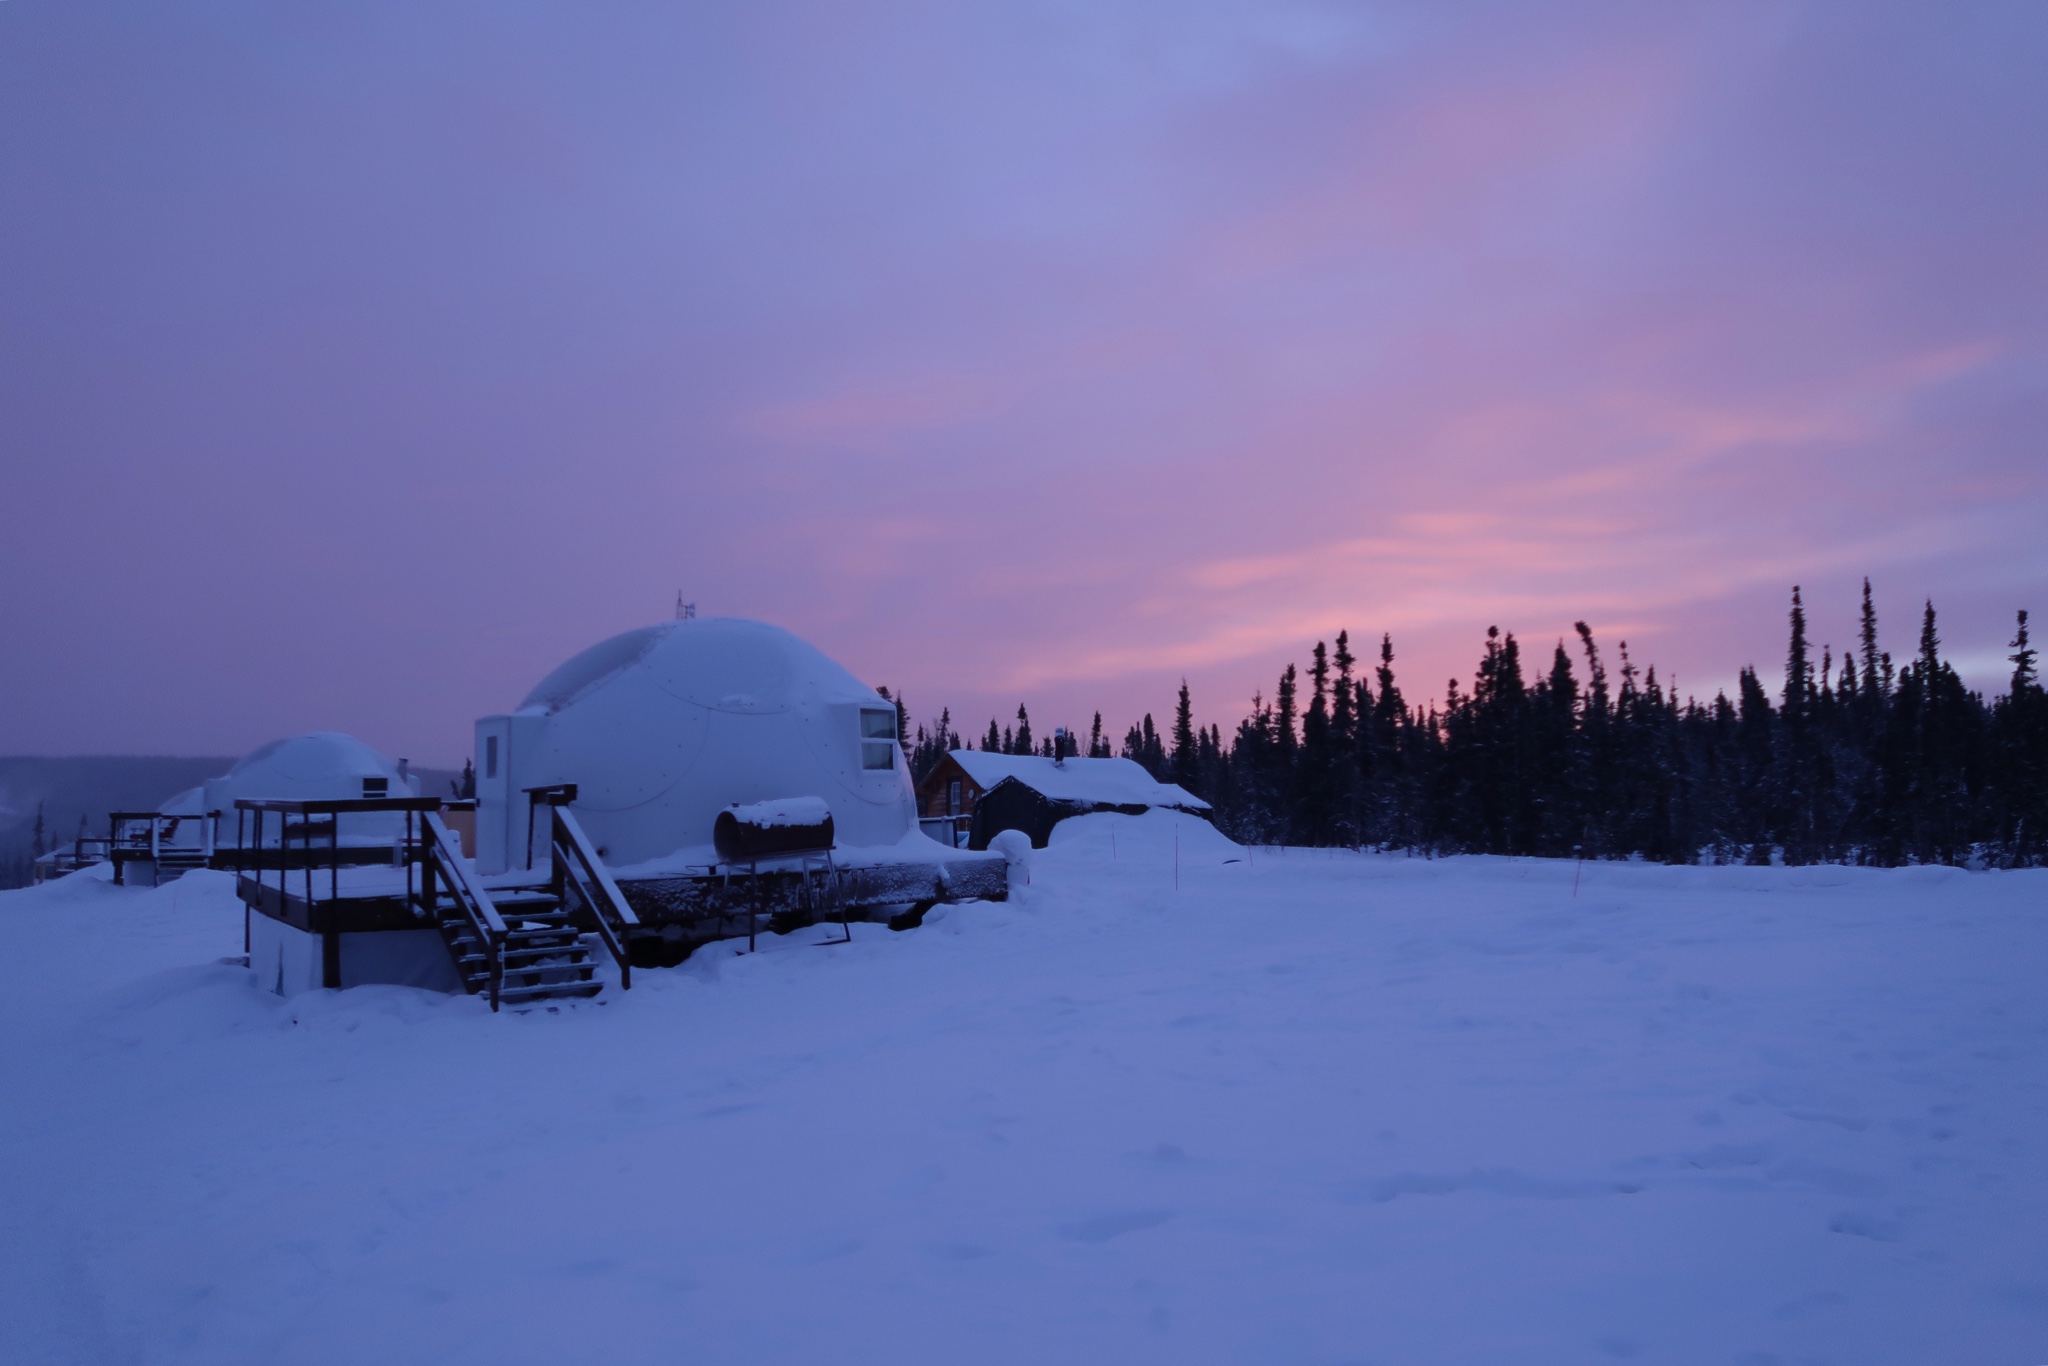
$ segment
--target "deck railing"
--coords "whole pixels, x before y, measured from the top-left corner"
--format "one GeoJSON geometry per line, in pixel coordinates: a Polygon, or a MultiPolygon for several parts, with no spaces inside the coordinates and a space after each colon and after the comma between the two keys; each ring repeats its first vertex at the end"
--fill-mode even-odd
{"type": "Polygon", "coordinates": [[[166,853],[197,854],[210,863],[215,852],[216,826],[221,812],[170,814],[157,811],[143,812],[109,812],[109,835],[106,845],[116,885],[124,885],[126,864],[145,860],[157,864],[166,853]],[[198,824],[200,835],[198,844],[174,844],[184,824],[189,822],[198,824]]]}
{"type": "Polygon", "coordinates": [[[574,900],[595,926],[596,932],[619,968],[622,989],[630,989],[630,938],[641,922],[569,809],[578,794],[575,784],[559,784],[529,789],[529,849],[531,845],[533,810],[544,805],[549,811],[550,890],[566,910],[574,900]]]}
{"type": "Polygon", "coordinates": [[[488,971],[491,1010],[499,1010],[504,972],[502,952],[508,928],[487,893],[476,880],[458,840],[437,812],[424,813],[420,887],[416,904],[438,921],[439,883],[445,883],[448,894],[479,943],[488,971]]]}
{"type": "Polygon", "coordinates": [[[421,819],[439,810],[440,800],[428,797],[346,799],[237,799],[237,837],[235,847],[217,851],[214,861],[266,887],[266,873],[277,872],[279,895],[286,894],[292,874],[301,874],[303,897],[309,903],[319,899],[319,881],[325,881],[326,899],[338,899],[341,869],[383,865],[404,870],[407,898],[416,896],[414,868],[420,861],[421,819]],[[355,826],[356,840],[344,840],[343,817],[395,815],[404,818],[395,835],[386,821],[382,831],[355,826]]]}
{"type": "Polygon", "coordinates": [[[403,873],[405,901],[430,924],[440,924],[440,899],[444,891],[476,938],[487,963],[492,1009],[498,1010],[503,977],[502,952],[507,927],[462,853],[461,843],[440,817],[441,799],[424,796],[348,799],[238,799],[236,846],[217,852],[215,863],[234,868],[241,878],[256,881],[259,898],[274,871],[280,900],[296,889],[308,905],[341,897],[340,876],[344,868],[387,866],[403,873]],[[355,840],[345,838],[344,818],[383,817],[378,826],[355,826],[355,840]],[[394,830],[390,816],[403,818],[394,830]]]}

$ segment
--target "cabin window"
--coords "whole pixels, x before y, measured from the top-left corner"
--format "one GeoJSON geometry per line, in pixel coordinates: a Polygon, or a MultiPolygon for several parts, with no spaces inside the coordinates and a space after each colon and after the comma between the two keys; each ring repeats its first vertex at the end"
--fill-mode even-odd
{"type": "Polygon", "coordinates": [[[363,799],[383,798],[388,795],[389,785],[388,777],[364,777],[362,781],[362,795],[363,799]]]}
{"type": "Polygon", "coordinates": [[[485,777],[495,779],[498,775],[498,754],[499,750],[498,737],[494,735],[485,737],[485,777]]]}
{"type": "Polygon", "coordinates": [[[956,815],[961,814],[962,792],[962,785],[960,780],[950,780],[949,787],[949,814],[956,815]]]}

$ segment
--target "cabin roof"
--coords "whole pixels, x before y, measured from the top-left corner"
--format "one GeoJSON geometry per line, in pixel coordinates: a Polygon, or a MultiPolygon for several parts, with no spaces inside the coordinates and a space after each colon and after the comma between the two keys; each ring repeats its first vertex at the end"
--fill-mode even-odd
{"type": "Polygon", "coordinates": [[[1124,758],[1067,758],[1062,764],[1043,756],[1005,755],[981,750],[952,750],[949,756],[985,791],[1008,779],[1014,779],[1049,799],[1112,806],[1136,805],[1198,811],[1210,810],[1209,804],[1178,786],[1158,782],[1137,762],[1124,758]]]}

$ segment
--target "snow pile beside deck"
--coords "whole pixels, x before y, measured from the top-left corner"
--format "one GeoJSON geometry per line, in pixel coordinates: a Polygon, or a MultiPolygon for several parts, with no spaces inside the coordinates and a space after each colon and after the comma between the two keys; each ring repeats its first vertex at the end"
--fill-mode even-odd
{"type": "Polygon", "coordinates": [[[857,925],[851,946],[811,948],[824,929],[768,939],[752,958],[719,945],[589,1007],[493,1018],[477,1001],[386,987],[276,999],[220,958],[241,948],[241,913],[224,876],[201,874],[150,892],[79,879],[0,898],[13,969],[0,1009],[0,1341],[16,1361],[543,1362],[2036,1362],[2048,1359],[2048,990],[2048,875],[1588,865],[1575,899],[1572,864],[1237,849],[1189,818],[1158,812],[1065,825],[1011,904],[940,907],[913,933],[857,925]]]}

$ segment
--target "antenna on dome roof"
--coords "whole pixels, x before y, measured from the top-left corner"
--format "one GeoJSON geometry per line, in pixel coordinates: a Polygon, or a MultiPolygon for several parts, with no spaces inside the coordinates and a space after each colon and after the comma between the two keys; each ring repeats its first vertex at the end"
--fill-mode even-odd
{"type": "Polygon", "coordinates": [[[679,590],[675,607],[675,619],[680,621],[694,619],[696,615],[696,604],[692,602],[686,602],[679,590]]]}

